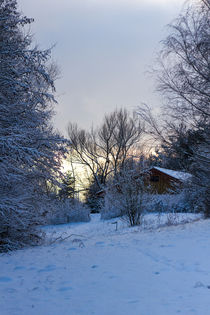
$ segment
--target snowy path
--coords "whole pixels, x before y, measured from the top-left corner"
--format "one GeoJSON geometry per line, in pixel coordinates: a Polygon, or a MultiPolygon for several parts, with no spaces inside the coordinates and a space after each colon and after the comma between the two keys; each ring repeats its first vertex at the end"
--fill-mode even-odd
{"type": "Polygon", "coordinates": [[[121,227],[118,232],[114,232],[114,225],[108,222],[99,222],[96,215],[93,222],[68,226],[48,228],[47,231],[56,230],[58,234],[64,232],[84,235],[84,237],[73,236],[65,241],[51,245],[18,251],[9,255],[0,255],[0,315],[88,315],[92,314],[101,315],[166,315],[183,314],[210,315],[210,220],[197,222],[178,226],[167,227],[153,231],[139,232],[138,228],[129,229],[121,227]]]}

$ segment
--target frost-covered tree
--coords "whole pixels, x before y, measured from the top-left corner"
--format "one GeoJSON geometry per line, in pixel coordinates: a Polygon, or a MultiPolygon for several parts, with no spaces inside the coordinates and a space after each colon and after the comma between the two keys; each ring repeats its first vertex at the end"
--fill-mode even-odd
{"type": "Polygon", "coordinates": [[[18,12],[16,0],[0,0],[0,7],[0,252],[18,248],[28,244],[33,244],[39,242],[40,238],[33,228],[39,221],[42,197],[44,198],[48,183],[55,183],[62,152],[62,140],[60,136],[54,133],[50,123],[52,112],[55,73],[55,68],[49,63],[50,57],[50,50],[42,51],[32,45],[32,37],[25,29],[33,20],[23,16],[18,12]]]}
{"type": "Polygon", "coordinates": [[[205,216],[210,219],[210,162],[210,126],[206,126],[203,130],[203,141],[194,145],[192,148],[193,150],[193,157],[192,159],[193,161],[191,169],[192,173],[194,176],[193,184],[195,190],[196,190],[198,198],[200,199],[201,205],[204,211],[205,216]]]}
{"type": "Polygon", "coordinates": [[[159,58],[159,68],[157,68],[158,84],[158,89],[165,96],[166,104],[165,108],[172,120],[177,119],[184,122],[192,127],[197,127],[200,122],[206,123],[210,118],[210,55],[210,5],[209,1],[201,0],[187,2],[187,6],[174,22],[169,25],[169,29],[170,33],[162,43],[163,45],[159,58]]]}

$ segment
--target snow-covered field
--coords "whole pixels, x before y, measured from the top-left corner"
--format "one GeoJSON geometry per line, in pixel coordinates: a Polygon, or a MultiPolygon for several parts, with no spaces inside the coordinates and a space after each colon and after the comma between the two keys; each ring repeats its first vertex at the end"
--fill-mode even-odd
{"type": "Polygon", "coordinates": [[[100,221],[98,215],[93,215],[91,222],[58,226],[51,226],[44,228],[48,238],[54,238],[54,243],[39,247],[22,250],[9,254],[0,254],[0,315],[88,315],[92,314],[101,315],[165,315],[184,314],[210,315],[210,220],[198,220],[192,223],[170,226],[154,227],[158,224],[163,225],[165,219],[171,222],[168,218],[147,216],[143,227],[126,228],[125,223],[118,220],[118,230],[115,232],[116,224],[111,224],[117,220],[105,221],[100,221]],[[67,240],[60,241],[60,235],[67,240]]]}

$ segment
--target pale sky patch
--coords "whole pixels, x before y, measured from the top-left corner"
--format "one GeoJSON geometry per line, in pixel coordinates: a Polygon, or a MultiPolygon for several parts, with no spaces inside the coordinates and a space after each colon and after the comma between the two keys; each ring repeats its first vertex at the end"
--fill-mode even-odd
{"type": "Polygon", "coordinates": [[[35,19],[35,23],[32,24],[31,29],[35,36],[34,38],[42,49],[57,44],[53,51],[53,57],[60,67],[61,73],[60,79],[56,81],[57,91],[56,96],[58,103],[56,116],[54,120],[54,126],[66,135],[66,129],[69,121],[76,122],[82,127],[86,128],[100,123],[104,114],[122,106],[132,110],[143,102],[155,107],[161,106],[160,97],[154,93],[154,81],[147,74],[148,69],[155,61],[156,54],[160,48],[159,42],[167,35],[165,25],[178,16],[185,0],[81,0],[19,0],[19,6],[24,14],[35,19]]]}

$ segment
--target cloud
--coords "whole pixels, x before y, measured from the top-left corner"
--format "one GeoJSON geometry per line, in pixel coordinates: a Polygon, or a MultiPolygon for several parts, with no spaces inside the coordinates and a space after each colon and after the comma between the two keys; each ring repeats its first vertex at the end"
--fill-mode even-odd
{"type": "Polygon", "coordinates": [[[64,132],[68,121],[75,121],[84,127],[89,127],[93,121],[99,123],[105,112],[110,112],[117,106],[125,106],[131,109],[143,102],[159,105],[157,97],[152,93],[153,87],[153,82],[145,76],[145,70],[153,61],[154,53],[157,49],[159,41],[164,38],[163,31],[164,26],[176,17],[184,0],[43,0],[19,0],[19,5],[25,15],[36,18],[31,27],[37,41],[41,44],[41,48],[45,48],[57,43],[53,53],[54,58],[61,69],[61,79],[57,81],[58,105],[58,113],[55,119],[55,126],[64,132]]]}
{"type": "MultiPolygon", "coordinates": [[[[92,5],[97,6],[104,5],[102,6],[112,5],[125,6],[125,5],[130,7],[132,6],[141,7],[139,6],[157,5],[157,6],[162,5],[170,6],[171,5],[183,3],[183,1],[181,0],[138,0],[85,0],[87,1],[82,0],[78,0],[75,2],[84,5],[92,5]]],[[[67,0],[63,0],[65,4],[66,1],[67,0]]]]}

